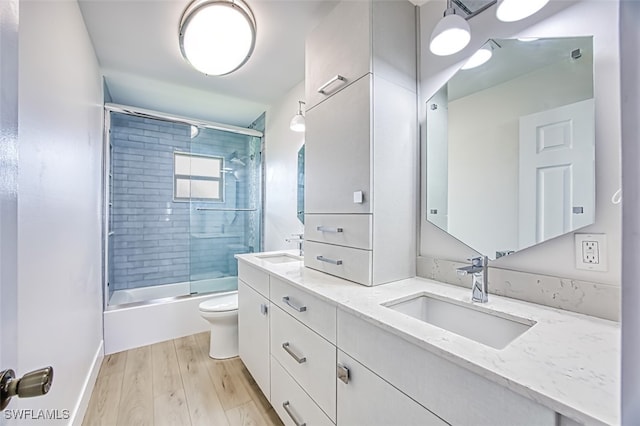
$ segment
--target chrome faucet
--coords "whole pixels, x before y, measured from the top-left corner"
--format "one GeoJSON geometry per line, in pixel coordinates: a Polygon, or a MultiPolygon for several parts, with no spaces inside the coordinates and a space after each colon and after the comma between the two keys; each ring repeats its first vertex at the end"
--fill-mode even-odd
{"type": "Polygon", "coordinates": [[[299,254],[300,257],[304,256],[304,251],[303,247],[304,241],[304,234],[292,234],[291,237],[293,238],[288,238],[284,240],[287,242],[294,242],[298,244],[299,254]]]}
{"type": "Polygon", "coordinates": [[[457,270],[458,275],[463,276],[470,274],[472,277],[472,302],[486,303],[488,300],[488,256],[478,256],[467,260],[472,261],[470,266],[459,268],[457,270]]]}

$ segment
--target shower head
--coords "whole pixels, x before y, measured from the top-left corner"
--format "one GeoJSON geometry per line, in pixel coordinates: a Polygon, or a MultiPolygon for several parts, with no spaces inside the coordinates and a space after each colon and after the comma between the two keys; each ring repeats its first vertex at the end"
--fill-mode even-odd
{"type": "Polygon", "coordinates": [[[231,163],[238,164],[242,166],[246,166],[246,163],[238,156],[238,152],[237,151],[233,151],[227,160],[231,163]]]}

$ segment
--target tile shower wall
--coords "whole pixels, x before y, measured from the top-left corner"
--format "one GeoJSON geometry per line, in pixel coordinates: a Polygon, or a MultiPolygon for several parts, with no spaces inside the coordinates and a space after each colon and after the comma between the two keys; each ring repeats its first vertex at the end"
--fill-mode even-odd
{"type": "Polygon", "coordinates": [[[111,252],[110,271],[110,290],[114,290],[188,281],[190,272],[189,219],[190,214],[189,203],[173,202],[173,151],[189,152],[190,129],[187,125],[112,113],[111,118],[111,142],[112,146],[111,165],[112,181],[110,243],[111,252]]]}
{"type": "Polygon", "coordinates": [[[156,285],[237,275],[237,265],[233,254],[259,250],[259,225],[256,232],[247,232],[255,227],[257,212],[234,210],[257,207],[251,196],[252,181],[260,182],[252,175],[261,171],[252,165],[259,164],[260,143],[250,143],[247,136],[202,128],[197,138],[191,139],[190,126],[114,113],[111,118],[112,164],[110,260],[110,291],[156,285]],[[224,202],[173,202],[173,154],[177,151],[224,157],[224,202]]]}

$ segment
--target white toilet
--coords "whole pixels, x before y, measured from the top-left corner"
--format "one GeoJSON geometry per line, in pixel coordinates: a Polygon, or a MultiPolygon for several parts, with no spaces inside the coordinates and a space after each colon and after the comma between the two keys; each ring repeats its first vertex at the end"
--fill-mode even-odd
{"type": "Polygon", "coordinates": [[[216,359],[224,359],[238,356],[238,295],[236,290],[235,292],[218,295],[204,301],[199,304],[199,309],[201,316],[211,324],[210,343],[209,357],[216,359]]]}

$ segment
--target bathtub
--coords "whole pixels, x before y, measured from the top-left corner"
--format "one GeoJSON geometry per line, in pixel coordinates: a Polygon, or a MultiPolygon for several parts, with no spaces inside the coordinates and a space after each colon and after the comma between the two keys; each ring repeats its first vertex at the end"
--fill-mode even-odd
{"type": "Polygon", "coordinates": [[[237,277],[225,277],[213,279],[140,288],[114,291],[109,300],[109,304],[103,315],[105,355],[202,332],[208,331],[211,325],[199,315],[198,304],[216,294],[237,292],[237,277]]]}
{"type": "Polygon", "coordinates": [[[109,309],[123,305],[134,303],[151,303],[160,299],[171,298],[190,295],[194,293],[202,294],[215,292],[232,291],[237,289],[237,276],[227,277],[186,282],[143,287],[132,289],[118,290],[114,291],[109,299],[109,309]]]}

